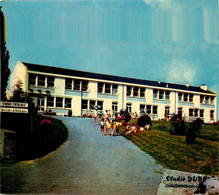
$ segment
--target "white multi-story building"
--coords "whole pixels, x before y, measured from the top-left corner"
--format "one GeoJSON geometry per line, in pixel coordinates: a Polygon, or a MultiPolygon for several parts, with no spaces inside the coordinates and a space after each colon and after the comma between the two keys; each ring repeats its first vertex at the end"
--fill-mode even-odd
{"type": "Polygon", "coordinates": [[[200,87],[188,86],[190,84],[182,85],[157,81],[153,81],[131,78],[93,73],[55,67],[26,63],[18,61],[12,74],[10,83],[12,92],[17,81],[20,80],[23,82],[23,90],[31,95],[34,99],[35,103],[38,107],[40,111],[51,109],[54,112],[60,115],[67,114],[70,108],[73,116],[80,116],[85,112],[93,112],[96,105],[99,111],[112,110],[116,112],[120,111],[120,109],[126,109],[132,113],[136,112],[139,116],[141,110],[145,110],[150,115],[152,119],[163,119],[165,115],[178,114],[182,116],[188,120],[192,120],[198,117],[203,119],[206,122],[216,121],[216,110],[217,94],[207,89],[207,85],[203,85],[200,87]]]}

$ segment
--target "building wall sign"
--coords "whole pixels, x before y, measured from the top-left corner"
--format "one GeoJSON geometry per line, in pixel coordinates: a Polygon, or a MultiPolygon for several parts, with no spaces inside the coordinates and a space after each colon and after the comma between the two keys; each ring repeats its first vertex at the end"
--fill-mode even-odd
{"type": "Polygon", "coordinates": [[[0,106],[9,107],[24,107],[28,108],[28,103],[16,102],[10,102],[4,101],[6,102],[0,102],[0,106]]]}
{"type": "Polygon", "coordinates": [[[8,102],[4,101],[6,102],[0,102],[0,112],[4,112],[17,113],[28,113],[28,103],[18,102],[8,102]]]}

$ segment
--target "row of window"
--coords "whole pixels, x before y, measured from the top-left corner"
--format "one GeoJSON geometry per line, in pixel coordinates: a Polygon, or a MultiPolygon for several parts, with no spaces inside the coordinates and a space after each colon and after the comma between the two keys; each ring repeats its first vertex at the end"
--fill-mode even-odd
{"type": "Polygon", "coordinates": [[[139,87],[127,86],[127,91],[126,95],[130,97],[130,96],[133,97],[145,97],[145,88],[139,87]]]}
{"type": "Polygon", "coordinates": [[[117,84],[113,84],[107,83],[98,82],[98,93],[112,94],[117,95],[118,93],[118,86],[117,84]]]}
{"type": "Polygon", "coordinates": [[[200,98],[200,103],[205,104],[214,104],[214,98],[216,97],[210,96],[201,95],[200,98]]]}
{"type": "Polygon", "coordinates": [[[29,76],[29,85],[32,86],[47,87],[54,87],[54,85],[55,77],[53,76],[39,75],[30,73],[29,76]]]}
{"type": "Polygon", "coordinates": [[[67,98],[53,97],[47,97],[47,107],[51,107],[64,108],[71,108],[72,106],[71,102],[72,100],[71,98],[67,98]]]}
{"type": "Polygon", "coordinates": [[[166,91],[157,89],[153,89],[153,97],[154,99],[169,100],[170,98],[170,91],[166,91]]]}
{"type": "Polygon", "coordinates": [[[194,95],[193,94],[183,93],[178,93],[178,101],[191,102],[193,102],[194,95]]]}
{"type": "Polygon", "coordinates": [[[66,78],[65,81],[65,89],[71,90],[75,90],[82,91],[80,90],[84,91],[88,91],[88,84],[89,82],[85,80],[73,79],[66,78]]]}
{"type": "Polygon", "coordinates": [[[141,104],[140,107],[140,111],[143,111],[147,113],[148,114],[158,114],[158,106],[154,105],[147,105],[141,104]]]}
{"type": "Polygon", "coordinates": [[[204,110],[202,109],[196,109],[190,108],[189,111],[189,116],[192,117],[199,117],[203,118],[204,116],[204,110]]]}
{"type": "Polygon", "coordinates": [[[91,110],[95,110],[93,109],[97,108],[97,110],[103,110],[103,101],[91,100],[82,100],[82,109],[84,109],[89,110],[87,109],[91,110]]]}

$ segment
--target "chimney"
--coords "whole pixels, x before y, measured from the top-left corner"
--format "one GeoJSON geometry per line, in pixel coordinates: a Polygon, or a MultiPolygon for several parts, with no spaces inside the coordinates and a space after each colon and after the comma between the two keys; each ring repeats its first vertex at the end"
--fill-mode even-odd
{"type": "Polygon", "coordinates": [[[202,84],[200,87],[201,89],[207,91],[207,84],[202,84]]]}
{"type": "Polygon", "coordinates": [[[186,83],[186,87],[189,87],[189,83],[187,81],[186,83]]]}

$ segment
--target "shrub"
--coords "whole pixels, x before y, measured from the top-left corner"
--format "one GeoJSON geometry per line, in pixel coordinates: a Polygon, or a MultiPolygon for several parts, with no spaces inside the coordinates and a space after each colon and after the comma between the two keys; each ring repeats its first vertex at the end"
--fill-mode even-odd
{"type": "Polygon", "coordinates": [[[180,120],[178,121],[171,121],[171,124],[172,128],[170,128],[170,134],[177,135],[185,135],[186,133],[187,126],[184,120],[180,120]]]}
{"type": "Polygon", "coordinates": [[[186,143],[189,144],[194,144],[195,142],[195,140],[197,136],[200,132],[202,124],[204,124],[203,120],[199,118],[197,118],[197,119],[193,121],[190,125],[191,126],[187,129],[186,136],[186,143]]]}

